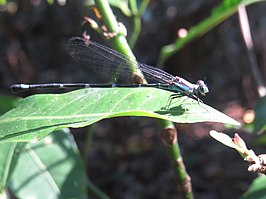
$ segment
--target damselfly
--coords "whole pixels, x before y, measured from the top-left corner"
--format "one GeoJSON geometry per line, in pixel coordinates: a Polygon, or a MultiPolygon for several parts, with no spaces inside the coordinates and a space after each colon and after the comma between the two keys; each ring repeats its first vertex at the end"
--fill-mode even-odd
{"type": "Polygon", "coordinates": [[[37,89],[52,88],[79,88],[98,87],[102,88],[115,87],[153,87],[166,90],[198,100],[198,95],[204,95],[210,91],[203,80],[199,80],[194,84],[180,77],[172,75],[162,70],[133,60],[116,51],[87,39],[84,39],[79,37],[75,37],[70,39],[66,47],[70,55],[73,59],[94,71],[99,73],[104,76],[113,77],[115,76],[118,80],[122,80],[124,82],[129,81],[132,74],[130,68],[133,66],[139,68],[146,78],[156,83],[142,84],[134,84],[130,83],[120,84],[99,84],[77,83],[58,83],[36,84],[15,84],[11,86],[12,91],[15,92],[37,89]]]}

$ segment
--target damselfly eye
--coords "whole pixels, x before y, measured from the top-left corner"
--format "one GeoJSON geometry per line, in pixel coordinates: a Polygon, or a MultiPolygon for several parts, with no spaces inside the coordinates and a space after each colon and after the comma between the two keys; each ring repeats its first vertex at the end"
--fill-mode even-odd
{"type": "Polygon", "coordinates": [[[204,95],[209,92],[209,90],[207,86],[203,80],[198,80],[197,83],[199,85],[199,89],[198,90],[201,95],[204,95]]]}

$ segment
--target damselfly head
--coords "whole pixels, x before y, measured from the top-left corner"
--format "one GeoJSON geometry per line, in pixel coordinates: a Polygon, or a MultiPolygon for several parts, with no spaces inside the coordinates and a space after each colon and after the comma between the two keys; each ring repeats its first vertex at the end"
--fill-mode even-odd
{"type": "Polygon", "coordinates": [[[198,80],[197,83],[199,87],[198,86],[198,91],[201,95],[205,96],[205,94],[209,92],[209,90],[207,86],[203,80],[198,80]]]}

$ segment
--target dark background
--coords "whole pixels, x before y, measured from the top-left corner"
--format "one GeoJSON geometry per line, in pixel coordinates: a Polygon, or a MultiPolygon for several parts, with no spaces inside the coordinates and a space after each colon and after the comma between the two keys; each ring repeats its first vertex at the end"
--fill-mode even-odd
{"type": "MultiPolygon", "coordinates": [[[[82,17],[87,14],[91,15],[91,11],[83,6],[83,1],[68,1],[63,7],[56,2],[50,5],[45,1],[37,0],[25,0],[9,4],[0,10],[0,89],[2,95],[14,95],[9,91],[9,86],[14,83],[80,82],[97,83],[97,75],[80,66],[72,61],[63,47],[69,38],[82,35],[82,30],[86,29],[94,41],[104,43],[98,35],[86,26],[82,26],[82,17]]],[[[154,119],[147,118],[140,118],[129,117],[104,120],[85,129],[72,130],[82,153],[85,145],[84,140],[87,131],[95,133],[93,142],[86,160],[88,165],[88,174],[93,182],[112,198],[143,198],[164,199],[179,198],[174,172],[171,167],[167,151],[159,136],[161,129],[154,119]]],[[[169,59],[165,64],[164,70],[172,74],[177,74],[192,82],[205,78],[211,92],[202,101],[220,110],[241,122],[245,110],[254,108],[255,104],[258,99],[253,78],[250,73],[250,66],[240,29],[238,17],[234,15],[199,39],[195,40],[169,59]]],[[[247,165],[236,152],[223,146],[208,136],[209,129],[223,130],[223,126],[219,124],[206,123],[189,125],[177,125],[179,141],[186,166],[192,180],[195,198],[238,198],[245,192],[256,175],[247,172],[247,165]]],[[[152,65],[156,64],[161,47],[174,41],[180,28],[189,28],[196,24],[210,15],[211,9],[218,5],[220,1],[199,0],[195,1],[152,0],[143,16],[141,33],[134,50],[139,61],[152,65]]],[[[266,3],[258,3],[247,8],[257,59],[263,79],[265,79],[266,46],[265,42],[266,34],[266,3]]],[[[118,8],[113,9],[119,21],[123,21],[130,35],[131,25],[130,19],[124,16],[118,8]]],[[[248,143],[249,148],[254,148],[256,141],[254,136],[246,131],[237,131],[248,143]]],[[[20,96],[26,96],[34,92],[20,93],[20,96]]],[[[263,152],[262,148],[255,148],[257,153],[263,152]]],[[[232,136],[233,130],[224,130],[232,136]]]]}

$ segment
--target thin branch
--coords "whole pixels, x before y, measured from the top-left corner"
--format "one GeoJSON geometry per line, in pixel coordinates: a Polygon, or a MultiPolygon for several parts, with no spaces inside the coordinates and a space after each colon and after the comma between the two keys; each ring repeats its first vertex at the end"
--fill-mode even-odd
{"type": "Polygon", "coordinates": [[[241,29],[245,44],[247,49],[249,62],[250,62],[251,71],[253,76],[253,78],[256,83],[257,87],[257,91],[260,97],[262,97],[266,95],[266,91],[262,77],[260,72],[259,69],[256,56],[254,51],[254,47],[251,33],[249,23],[247,14],[246,10],[246,6],[242,4],[240,4],[238,8],[238,13],[241,29]]]}

